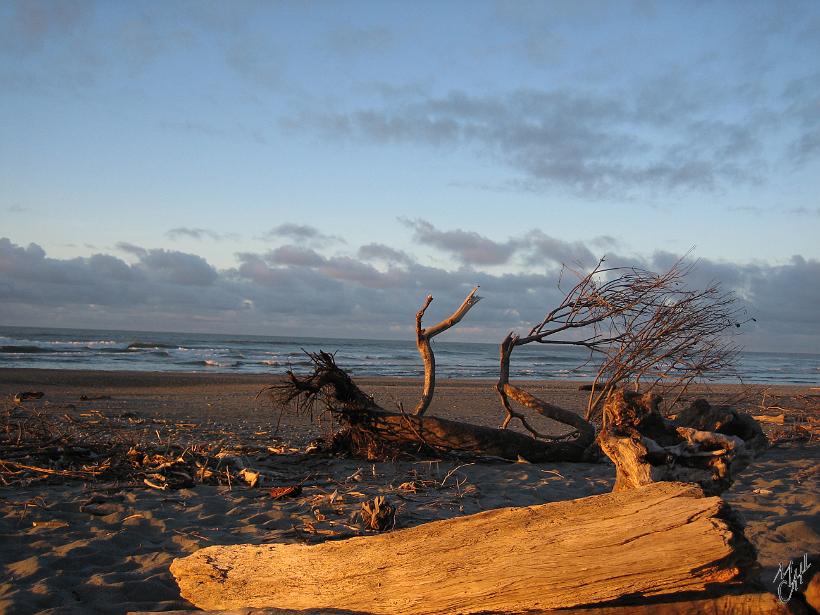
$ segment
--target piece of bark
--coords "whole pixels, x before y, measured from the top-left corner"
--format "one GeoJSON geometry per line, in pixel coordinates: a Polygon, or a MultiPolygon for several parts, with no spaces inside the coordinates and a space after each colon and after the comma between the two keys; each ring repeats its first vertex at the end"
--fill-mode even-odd
{"type": "Polygon", "coordinates": [[[539,506],[493,510],[380,535],[312,545],[292,544],[237,545],[205,548],[172,563],[171,568],[183,597],[202,609],[227,609],[243,607],[273,607],[285,609],[336,609],[377,614],[512,612],[571,607],[615,600],[684,593],[725,592],[742,585],[756,570],[755,552],[727,504],[717,497],[706,498],[697,486],[677,483],[654,483],[643,488],[539,506]]]}

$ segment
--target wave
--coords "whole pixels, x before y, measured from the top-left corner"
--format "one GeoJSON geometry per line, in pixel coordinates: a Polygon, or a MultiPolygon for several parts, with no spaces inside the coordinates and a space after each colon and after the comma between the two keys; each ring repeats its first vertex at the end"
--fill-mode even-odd
{"type": "Polygon", "coordinates": [[[166,344],[155,342],[141,342],[137,341],[139,342],[134,342],[128,345],[126,349],[139,349],[137,350],[146,349],[175,349],[179,347],[176,345],[166,344]]]}

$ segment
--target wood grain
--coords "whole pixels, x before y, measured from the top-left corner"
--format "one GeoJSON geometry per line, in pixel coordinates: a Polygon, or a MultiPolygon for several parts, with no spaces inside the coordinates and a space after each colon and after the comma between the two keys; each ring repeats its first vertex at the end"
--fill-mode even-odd
{"type": "Polygon", "coordinates": [[[542,610],[608,602],[628,596],[634,598],[690,592],[722,592],[742,583],[755,562],[754,550],[744,537],[726,504],[718,497],[705,498],[698,487],[680,483],[655,483],[638,489],[531,507],[499,509],[374,536],[311,545],[289,544],[240,545],[208,547],[170,565],[183,597],[202,609],[234,609],[242,607],[273,607],[283,609],[326,609],[378,614],[464,613],[542,610]]]}

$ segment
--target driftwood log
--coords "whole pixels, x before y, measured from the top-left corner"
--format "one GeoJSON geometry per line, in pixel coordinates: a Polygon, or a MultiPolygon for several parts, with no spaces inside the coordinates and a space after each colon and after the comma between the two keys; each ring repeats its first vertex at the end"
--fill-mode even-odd
{"type": "MultiPolygon", "coordinates": [[[[666,599],[643,605],[618,605],[552,610],[528,610],[527,615],[693,615],[808,615],[809,611],[795,600],[787,604],[780,603],[772,593],[745,593],[706,598],[676,600],[671,602],[666,599]]],[[[221,610],[186,610],[155,612],[135,611],[126,615],[273,615],[369,615],[365,612],[336,609],[303,609],[257,608],[248,607],[239,609],[221,610]]]]}
{"type": "Polygon", "coordinates": [[[211,546],[172,563],[171,568],[183,597],[202,609],[273,608],[380,614],[462,613],[534,611],[622,601],[632,604],[661,597],[685,594],[688,599],[707,598],[743,589],[756,568],[755,553],[728,505],[718,497],[705,497],[698,486],[678,483],[656,483],[638,489],[531,507],[498,509],[383,534],[313,545],[291,544],[211,546]]]}
{"type": "MultiPolygon", "coordinates": [[[[353,382],[349,375],[337,366],[332,355],[322,351],[309,355],[315,365],[313,375],[299,376],[289,371],[287,382],[269,388],[276,404],[286,405],[294,402],[302,408],[312,407],[318,400],[338,421],[342,427],[324,447],[330,452],[351,454],[371,459],[394,458],[403,451],[412,454],[431,452],[457,452],[515,460],[522,458],[531,462],[560,461],[581,461],[587,448],[594,442],[594,429],[590,426],[584,429],[583,418],[573,414],[576,423],[564,417],[564,421],[577,428],[576,435],[569,439],[540,440],[511,430],[491,428],[424,415],[388,411],[377,404],[353,382]]],[[[556,409],[548,408],[549,412],[542,412],[561,421],[563,416],[555,414],[556,409]]]]}
{"type": "Polygon", "coordinates": [[[707,494],[719,494],[732,484],[734,475],[747,466],[754,454],[766,446],[766,437],[755,420],[724,406],[711,407],[705,400],[698,400],[671,421],[664,418],[657,409],[661,398],[651,393],[642,393],[621,389],[609,395],[604,405],[603,416],[603,428],[598,440],[602,450],[615,464],[617,473],[614,491],[629,489],[659,481],[679,481],[699,484],[707,494]]]}

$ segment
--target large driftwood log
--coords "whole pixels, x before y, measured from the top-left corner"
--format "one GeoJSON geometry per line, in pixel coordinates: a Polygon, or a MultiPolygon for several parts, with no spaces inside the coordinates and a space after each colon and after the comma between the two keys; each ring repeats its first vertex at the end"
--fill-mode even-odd
{"type": "Polygon", "coordinates": [[[586,449],[587,441],[542,441],[514,431],[492,428],[444,419],[432,416],[420,416],[379,411],[371,411],[367,417],[348,425],[335,435],[329,447],[331,451],[353,452],[370,460],[394,457],[401,451],[414,455],[426,452],[455,452],[496,457],[515,461],[521,459],[534,463],[554,461],[581,461],[586,449]]]}
{"type": "Polygon", "coordinates": [[[732,484],[734,475],[747,466],[755,452],[766,446],[766,440],[759,425],[752,418],[725,407],[712,407],[704,400],[698,400],[677,416],[674,422],[663,418],[658,409],[661,398],[656,395],[620,389],[612,393],[606,400],[603,412],[603,428],[599,437],[600,448],[616,465],[616,480],[614,491],[629,489],[659,481],[676,481],[698,483],[708,495],[721,493],[732,484]]]}
{"type": "MultiPolygon", "coordinates": [[[[772,593],[744,593],[691,600],[687,599],[671,602],[664,600],[643,605],[615,605],[577,609],[545,610],[528,611],[527,615],[701,615],[707,613],[711,615],[801,615],[808,614],[808,610],[795,600],[787,604],[780,603],[772,593]]],[[[367,613],[336,609],[307,609],[249,608],[204,611],[198,610],[189,610],[154,612],[130,612],[126,615],[206,615],[276,615],[367,615],[367,613]]]]}
{"type": "Polygon", "coordinates": [[[587,447],[594,439],[594,431],[590,425],[587,430],[579,423],[585,423],[577,414],[579,437],[566,440],[540,440],[509,430],[491,428],[429,416],[386,411],[354,383],[350,376],[337,366],[332,355],[321,351],[316,354],[309,354],[315,365],[314,374],[302,377],[289,372],[288,382],[269,387],[277,404],[297,403],[303,406],[311,406],[320,400],[342,425],[342,429],[334,435],[328,447],[331,452],[348,453],[370,459],[395,457],[403,451],[414,453],[451,451],[516,460],[520,457],[532,462],[555,461],[581,461],[587,447]]]}
{"type": "Polygon", "coordinates": [[[744,584],[756,565],[754,551],[727,504],[717,497],[706,498],[697,486],[677,483],[657,483],[639,489],[532,507],[499,509],[383,534],[313,545],[291,544],[238,545],[205,548],[172,563],[171,568],[184,598],[201,608],[275,607],[285,609],[338,609],[357,613],[390,614],[513,612],[568,607],[626,599],[637,602],[648,597],[687,593],[689,598],[727,592],[744,584]]]}

